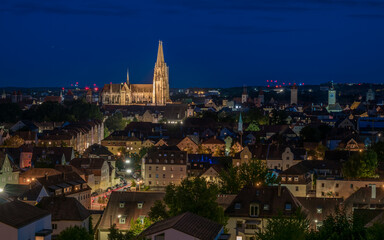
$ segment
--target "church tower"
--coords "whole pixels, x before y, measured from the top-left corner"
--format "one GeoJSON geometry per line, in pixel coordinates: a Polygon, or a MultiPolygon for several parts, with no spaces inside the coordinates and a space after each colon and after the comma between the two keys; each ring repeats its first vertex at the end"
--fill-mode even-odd
{"type": "Polygon", "coordinates": [[[332,81],[332,85],[328,92],[328,105],[336,104],[336,90],[334,88],[333,83],[332,81]]]}
{"type": "Polygon", "coordinates": [[[157,60],[155,64],[154,72],[153,85],[153,95],[152,102],[157,105],[165,105],[169,99],[169,69],[164,60],[163,48],[162,41],[159,41],[159,45],[158,49],[157,60]]]}

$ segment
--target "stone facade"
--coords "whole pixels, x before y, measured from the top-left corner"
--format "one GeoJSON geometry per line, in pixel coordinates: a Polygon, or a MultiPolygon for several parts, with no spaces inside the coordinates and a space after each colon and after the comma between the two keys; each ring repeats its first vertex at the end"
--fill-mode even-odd
{"type": "Polygon", "coordinates": [[[117,84],[105,84],[101,92],[101,98],[102,104],[113,105],[122,105],[143,104],[147,104],[164,105],[168,102],[170,102],[169,93],[169,69],[167,65],[164,60],[164,58],[162,42],[160,41],[159,43],[157,59],[154,70],[153,84],[130,84],[129,80],[129,76],[127,72],[127,80],[125,83],[117,84]]]}

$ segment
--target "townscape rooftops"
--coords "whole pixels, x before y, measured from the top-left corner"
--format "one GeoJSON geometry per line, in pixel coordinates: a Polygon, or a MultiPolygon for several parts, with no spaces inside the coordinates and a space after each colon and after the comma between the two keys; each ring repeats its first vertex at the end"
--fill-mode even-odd
{"type": "Polygon", "coordinates": [[[187,212],[153,224],[142,232],[140,236],[146,236],[154,234],[158,232],[163,231],[169,229],[174,229],[194,237],[201,240],[208,240],[215,239],[223,229],[223,226],[217,223],[205,218],[189,212],[187,212]]]}
{"type": "Polygon", "coordinates": [[[49,215],[51,214],[47,211],[30,205],[17,200],[11,202],[0,204],[0,222],[10,226],[18,229],[29,224],[49,215]]]}
{"type": "Polygon", "coordinates": [[[42,209],[49,211],[52,215],[52,221],[61,221],[65,220],[70,221],[82,221],[90,216],[90,212],[76,199],[72,197],[64,197],[45,197],[39,202],[37,206],[42,209]]]}

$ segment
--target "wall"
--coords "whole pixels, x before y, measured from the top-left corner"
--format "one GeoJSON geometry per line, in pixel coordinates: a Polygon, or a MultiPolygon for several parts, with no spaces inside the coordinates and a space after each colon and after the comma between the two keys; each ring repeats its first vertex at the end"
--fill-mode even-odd
{"type": "Polygon", "coordinates": [[[83,221],[52,221],[52,224],[57,224],[57,229],[54,229],[52,235],[56,235],[60,234],[63,230],[72,226],[76,226],[83,227],[87,229],[88,232],[89,230],[89,217],[83,221]]]}
{"type": "MultiPolygon", "coordinates": [[[[49,215],[36,221],[19,229],[18,230],[18,238],[19,240],[32,239],[30,240],[35,239],[35,233],[44,229],[51,229],[51,215],[49,215]]],[[[50,235],[49,237],[44,238],[49,240],[51,239],[50,235]]]]}

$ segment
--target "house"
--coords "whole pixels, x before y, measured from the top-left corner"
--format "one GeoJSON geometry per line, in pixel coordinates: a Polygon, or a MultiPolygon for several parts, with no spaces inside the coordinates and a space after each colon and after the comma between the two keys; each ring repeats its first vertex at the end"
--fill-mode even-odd
{"type": "Polygon", "coordinates": [[[225,151],[225,142],[221,140],[216,138],[216,136],[213,137],[207,140],[202,143],[202,148],[205,154],[206,153],[210,153],[214,156],[220,156],[224,155],[225,151]]]}
{"type": "Polygon", "coordinates": [[[101,141],[101,144],[106,147],[107,147],[109,151],[116,155],[122,154],[121,153],[121,152],[122,147],[126,152],[139,154],[140,150],[142,146],[142,141],[138,138],[134,136],[130,136],[127,131],[115,131],[110,135],[106,138],[101,141]]]}
{"type": "Polygon", "coordinates": [[[188,136],[183,139],[176,145],[181,151],[185,151],[189,154],[197,154],[198,152],[198,146],[199,142],[195,140],[197,139],[188,136]]]}
{"type": "Polygon", "coordinates": [[[28,185],[20,184],[7,184],[4,189],[4,193],[10,198],[15,200],[16,199],[34,206],[35,205],[39,202],[40,202],[43,197],[45,197],[49,196],[49,194],[47,190],[41,185],[34,182],[28,185]]]}
{"type": "Polygon", "coordinates": [[[49,176],[51,176],[61,174],[61,172],[55,169],[51,168],[31,168],[24,172],[20,173],[18,183],[21,184],[28,185],[32,182],[36,180],[38,178],[49,176]]]}
{"type": "Polygon", "coordinates": [[[175,146],[170,147],[164,146],[153,150],[149,152],[143,157],[142,162],[142,173],[144,184],[153,188],[157,188],[161,189],[172,183],[176,185],[180,184],[183,178],[187,177],[187,171],[188,155],[186,151],[181,151],[175,146]]]}
{"type": "Polygon", "coordinates": [[[91,189],[83,179],[76,173],[72,172],[66,174],[64,173],[56,175],[39,178],[35,179],[36,183],[42,185],[48,192],[49,196],[56,196],[56,197],[60,196],[73,197],[77,199],[85,208],[90,209],[91,205],[91,189]]]}
{"type": "Polygon", "coordinates": [[[280,174],[279,174],[281,181],[281,185],[287,187],[292,194],[296,197],[307,197],[309,192],[309,191],[313,190],[312,174],[311,173],[309,168],[308,168],[303,164],[299,163],[287,169],[280,174]]]}
{"type": "Polygon", "coordinates": [[[65,197],[62,196],[58,197],[45,197],[41,200],[37,206],[38,207],[51,213],[52,231],[53,229],[52,236],[54,237],[60,234],[64,230],[69,227],[77,226],[82,227],[89,231],[89,227],[90,211],[85,208],[78,200],[72,197],[65,197]]]}
{"type": "Polygon", "coordinates": [[[224,231],[224,227],[221,225],[213,221],[189,212],[184,213],[162,221],[157,222],[153,224],[143,231],[139,236],[148,239],[155,240],[159,239],[176,240],[182,239],[185,240],[215,240],[220,238],[224,231]]]}
{"type": "Polygon", "coordinates": [[[352,195],[356,191],[363,187],[367,187],[373,185],[380,186],[384,186],[384,180],[380,179],[356,179],[324,178],[318,178],[316,182],[316,197],[321,198],[342,198],[346,199],[352,195]]]}
{"type": "Polygon", "coordinates": [[[93,144],[85,150],[84,155],[86,157],[93,158],[102,157],[100,158],[111,159],[114,155],[114,154],[108,150],[108,147],[98,144],[93,144]]]}
{"type": "Polygon", "coordinates": [[[18,183],[19,175],[19,170],[17,166],[12,162],[6,153],[0,152],[0,189],[3,190],[6,184],[16,184],[18,183]]]}
{"type": "Polygon", "coordinates": [[[75,157],[74,150],[72,147],[34,147],[32,151],[31,165],[33,166],[48,167],[46,166],[53,167],[58,164],[63,165],[67,164],[75,157]]]}
{"type": "Polygon", "coordinates": [[[157,200],[163,200],[166,192],[123,192],[117,191],[111,193],[107,206],[101,219],[98,228],[99,236],[99,240],[108,240],[109,229],[111,225],[116,224],[117,229],[121,231],[125,231],[130,230],[132,220],[142,219],[148,216],[150,209],[157,200]]]}
{"type": "Polygon", "coordinates": [[[206,171],[202,173],[200,177],[206,179],[207,182],[212,183],[218,184],[219,182],[219,174],[222,170],[222,167],[219,165],[211,165],[206,171]]]}
{"type": "Polygon", "coordinates": [[[324,198],[304,197],[297,197],[297,199],[305,210],[306,210],[307,215],[307,219],[309,222],[310,229],[317,230],[323,225],[323,221],[329,216],[335,213],[335,209],[339,208],[343,202],[343,200],[339,198],[324,198]]]}
{"type": "Polygon", "coordinates": [[[0,204],[0,235],[2,239],[12,240],[21,239],[49,240],[51,239],[52,228],[51,227],[51,214],[47,211],[16,200],[14,201],[0,204]]]}
{"type": "Polygon", "coordinates": [[[384,198],[384,192],[382,188],[382,185],[370,184],[368,185],[360,188],[349,196],[350,197],[346,198],[343,204],[348,212],[348,213],[352,213],[357,209],[384,210],[384,206],[383,202],[384,198]]]}
{"type": "Polygon", "coordinates": [[[267,224],[268,220],[281,214],[284,216],[289,216],[295,213],[295,211],[301,208],[301,204],[297,200],[286,187],[280,186],[258,186],[254,187],[247,187],[243,188],[225,211],[225,212],[229,218],[226,228],[233,239],[247,239],[255,236],[255,231],[263,231],[267,224]]]}
{"type": "Polygon", "coordinates": [[[103,158],[74,158],[69,164],[84,172],[89,172],[93,174],[94,178],[94,185],[95,189],[92,190],[94,191],[98,191],[105,190],[113,185],[111,182],[110,176],[110,172],[115,171],[115,169],[110,169],[113,167],[108,164],[108,161],[103,158]]]}

